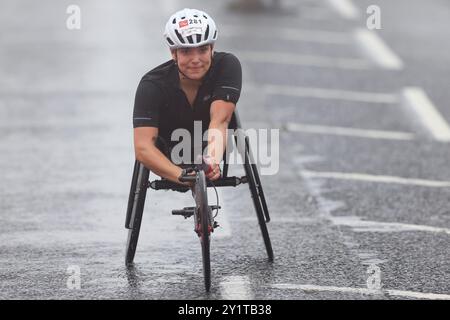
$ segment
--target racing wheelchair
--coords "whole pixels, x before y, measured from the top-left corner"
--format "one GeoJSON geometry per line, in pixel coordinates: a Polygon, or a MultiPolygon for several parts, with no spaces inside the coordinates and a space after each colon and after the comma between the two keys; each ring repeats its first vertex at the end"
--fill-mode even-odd
{"type": "Polygon", "coordinates": [[[218,225],[214,221],[213,211],[221,208],[217,206],[209,206],[207,196],[207,187],[235,187],[242,184],[248,184],[268,257],[269,261],[273,261],[274,257],[271,242],[266,224],[270,221],[269,213],[263,189],[257,167],[252,154],[248,137],[243,130],[236,110],[233,114],[228,128],[233,129],[237,150],[243,161],[245,177],[228,176],[229,157],[230,152],[225,151],[226,157],[223,162],[222,177],[213,182],[207,180],[205,174],[206,168],[204,163],[194,165],[187,171],[189,175],[183,176],[180,180],[193,183],[192,187],[187,186],[164,179],[149,181],[150,172],[140,161],[135,161],[126,215],[125,228],[129,229],[126,247],[125,261],[126,265],[132,264],[134,259],[142,220],[147,189],[160,190],[170,190],[184,192],[191,190],[195,201],[195,206],[172,211],[172,215],[180,215],[186,218],[194,216],[194,230],[200,239],[202,252],[204,280],[206,290],[209,291],[211,282],[210,253],[210,235],[218,225]]]}

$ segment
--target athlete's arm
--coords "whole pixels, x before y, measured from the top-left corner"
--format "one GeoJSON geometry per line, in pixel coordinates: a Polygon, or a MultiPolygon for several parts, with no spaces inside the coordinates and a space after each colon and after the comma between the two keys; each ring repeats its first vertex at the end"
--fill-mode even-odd
{"type": "Polygon", "coordinates": [[[208,133],[208,147],[207,154],[213,158],[216,165],[214,166],[219,173],[211,173],[212,177],[207,176],[212,180],[218,179],[220,176],[218,165],[222,158],[227,142],[227,132],[228,126],[234,112],[239,99],[242,85],[242,70],[239,60],[233,54],[226,54],[220,62],[218,80],[215,86],[213,94],[213,101],[210,108],[210,123],[208,133]]]}
{"type": "MultiPolygon", "coordinates": [[[[216,100],[211,104],[210,113],[210,124],[208,130],[208,145],[207,154],[214,159],[215,167],[220,163],[227,143],[227,130],[236,106],[233,102],[229,102],[221,100],[216,100]]],[[[217,180],[220,176],[220,171],[218,170],[215,172],[211,172],[207,177],[211,180],[217,180]]]]}
{"type": "Polygon", "coordinates": [[[179,183],[178,178],[181,175],[182,169],[171,162],[155,145],[159,130],[155,127],[138,127],[134,129],[134,146],[136,159],[140,162],[147,168],[159,176],[167,179],[171,181],[179,183]]]}

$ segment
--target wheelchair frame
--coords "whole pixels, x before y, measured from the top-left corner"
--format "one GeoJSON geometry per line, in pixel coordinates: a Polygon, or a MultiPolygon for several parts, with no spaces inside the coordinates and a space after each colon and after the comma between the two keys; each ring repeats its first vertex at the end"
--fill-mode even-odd
{"type": "MultiPolygon", "coordinates": [[[[228,177],[228,168],[229,152],[226,152],[226,158],[223,165],[222,173],[222,177],[214,182],[215,187],[237,186],[241,184],[248,184],[266,249],[269,261],[273,261],[274,257],[271,243],[266,223],[270,221],[269,213],[263,189],[257,167],[252,154],[248,137],[243,130],[237,130],[234,136],[237,148],[240,155],[244,161],[245,176],[239,177],[228,177]]],[[[186,191],[190,188],[164,179],[149,182],[150,170],[146,168],[139,161],[135,160],[131,186],[129,196],[126,215],[125,228],[129,229],[127,244],[125,261],[126,265],[133,263],[135,255],[146,198],[147,190],[149,188],[156,190],[165,190],[186,191]]],[[[242,129],[240,120],[237,111],[235,111],[230,122],[229,129],[242,129]]],[[[208,181],[208,187],[212,187],[212,183],[208,181]]]]}

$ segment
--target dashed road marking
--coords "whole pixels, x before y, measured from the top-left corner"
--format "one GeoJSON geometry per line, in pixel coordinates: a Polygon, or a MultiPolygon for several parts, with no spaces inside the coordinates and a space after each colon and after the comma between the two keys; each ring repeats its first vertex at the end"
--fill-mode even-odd
{"type": "Polygon", "coordinates": [[[304,285],[290,284],[276,284],[270,285],[271,288],[282,289],[295,290],[299,290],[307,292],[334,292],[355,294],[368,295],[391,296],[395,296],[407,298],[425,299],[436,300],[450,300],[450,295],[446,294],[425,293],[419,292],[406,291],[398,290],[373,290],[365,288],[338,287],[332,286],[304,285]]]}
{"type": "Polygon", "coordinates": [[[370,63],[363,59],[353,58],[342,58],[328,57],[313,55],[305,55],[277,52],[246,51],[240,51],[236,53],[239,58],[252,62],[278,64],[296,65],[305,66],[348,69],[353,70],[368,70],[374,68],[370,63]]]}
{"type": "Polygon", "coordinates": [[[299,290],[309,292],[313,292],[317,291],[322,292],[335,292],[355,294],[372,295],[383,295],[383,292],[379,290],[372,290],[365,288],[338,287],[332,286],[303,285],[291,284],[279,283],[281,284],[274,284],[269,287],[278,289],[299,290]]]}
{"type": "Polygon", "coordinates": [[[347,226],[351,227],[354,232],[396,232],[417,231],[426,232],[441,233],[445,233],[450,235],[450,229],[446,228],[441,228],[429,226],[410,224],[399,223],[391,222],[386,222],[370,221],[362,220],[361,217],[353,216],[336,216],[331,219],[334,224],[340,226],[347,226]]]}
{"type": "Polygon", "coordinates": [[[358,19],[360,15],[360,12],[358,8],[354,6],[354,4],[349,0],[328,0],[332,7],[336,9],[336,10],[342,17],[346,19],[353,20],[358,19]]]}
{"type": "Polygon", "coordinates": [[[441,142],[450,142],[450,128],[447,122],[439,112],[423,89],[415,87],[406,87],[402,92],[403,102],[412,109],[422,123],[435,139],[441,142]]]}
{"type": "Polygon", "coordinates": [[[376,103],[383,104],[395,104],[399,102],[398,95],[394,94],[378,93],[332,89],[309,87],[278,85],[256,85],[250,86],[246,85],[244,89],[247,90],[252,90],[261,93],[276,95],[281,95],[297,97],[322,99],[331,100],[342,100],[356,102],[376,103]]]}
{"type": "Polygon", "coordinates": [[[369,182],[399,184],[415,186],[424,187],[430,187],[445,188],[450,187],[450,181],[439,181],[433,180],[415,179],[392,176],[379,175],[375,175],[356,173],[330,172],[322,172],[305,170],[301,170],[299,173],[304,177],[311,178],[321,178],[343,180],[349,180],[369,182]]]}
{"type": "Polygon", "coordinates": [[[246,27],[226,25],[221,27],[221,36],[230,37],[247,37],[249,36],[267,39],[267,37],[272,37],[283,40],[331,44],[339,45],[341,44],[346,45],[351,44],[353,40],[352,36],[342,32],[337,32],[317,30],[303,30],[294,28],[278,27],[273,27],[269,28],[265,27],[245,26],[246,27]]]}
{"type": "Polygon", "coordinates": [[[305,124],[295,123],[288,123],[284,126],[288,131],[308,133],[315,134],[322,134],[344,136],[364,138],[375,139],[400,140],[414,140],[414,134],[405,132],[383,131],[377,130],[373,130],[350,128],[344,127],[326,126],[305,124]]]}
{"type": "Polygon", "coordinates": [[[446,294],[423,293],[419,292],[404,291],[398,290],[387,290],[387,293],[392,296],[398,296],[408,298],[426,299],[435,300],[450,300],[450,295],[446,294]]]}
{"type": "MultiPolygon", "coordinates": [[[[332,212],[346,206],[344,202],[328,199],[321,195],[324,193],[321,181],[315,181],[307,177],[303,176],[304,181],[308,189],[318,205],[318,215],[323,218],[333,223],[333,217],[332,212]]],[[[356,240],[349,235],[345,235],[338,227],[338,233],[344,240],[343,244],[347,246],[349,252],[358,256],[362,265],[381,264],[386,263],[387,260],[379,257],[379,253],[373,250],[361,250],[359,245],[356,240]]],[[[302,157],[298,163],[302,169],[302,157]]]]}
{"type": "Polygon", "coordinates": [[[248,276],[229,276],[224,278],[224,280],[220,282],[220,290],[222,299],[231,300],[253,300],[253,295],[252,291],[250,287],[250,281],[248,276]]]}
{"type": "Polygon", "coordinates": [[[367,55],[378,65],[383,68],[393,70],[401,70],[403,67],[403,62],[384,42],[377,34],[375,31],[371,31],[364,29],[357,29],[355,32],[355,37],[358,43],[362,48],[367,55]]]}

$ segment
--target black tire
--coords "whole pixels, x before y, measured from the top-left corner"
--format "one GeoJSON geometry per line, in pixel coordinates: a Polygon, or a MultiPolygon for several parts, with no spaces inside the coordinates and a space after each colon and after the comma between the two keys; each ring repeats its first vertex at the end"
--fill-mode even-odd
{"type": "Polygon", "coordinates": [[[138,171],[136,179],[136,187],[130,209],[130,214],[129,229],[126,248],[126,254],[125,261],[126,265],[133,263],[136,251],[144,208],[149,174],[149,170],[140,163],[138,163],[138,171]]]}
{"type": "Polygon", "coordinates": [[[130,188],[128,202],[126,215],[125,228],[129,229],[131,218],[131,214],[133,207],[135,193],[137,186],[137,181],[139,170],[140,165],[139,161],[135,160],[135,161],[132,178],[131,186],[130,188]]]}
{"type": "Polygon", "coordinates": [[[252,164],[251,167],[254,174],[255,180],[256,183],[258,187],[257,186],[259,196],[262,206],[263,212],[265,217],[265,221],[266,223],[270,222],[270,218],[268,209],[264,193],[256,164],[252,164]]]}
{"type": "Polygon", "coordinates": [[[258,173],[255,165],[255,169],[249,162],[249,154],[247,149],[245,152],[245,160],[244,167],[248,181],[250,191],[253,201],[261,232],[263,238],[267,253],[269,261],[273,261],[274,257],[272,246],[265,219],[264,211],[263,206],[266,203],[263,204],[260,196],[258,192],[259,184],[256,182],[258,173]]]}
{"type": "Polygon", "coordinates": [[[210,253],[210,229],[211,224],[210,219],[210,209],[208,203],[207,192],[206,179],[204,171],[199,171],[199,178],[196,184],[195,191],[196,203],[198,210],[197,214],[199,222],[197,222],[200,226],[200,238],[202,254],[203,265],[204,281],[206,291],[209,292],[211,284],[211,276],[210,253]]]}

